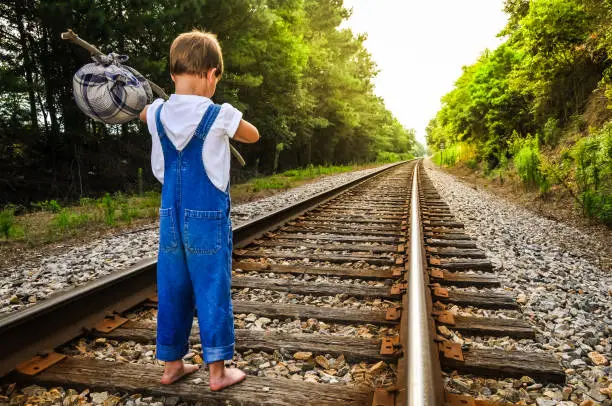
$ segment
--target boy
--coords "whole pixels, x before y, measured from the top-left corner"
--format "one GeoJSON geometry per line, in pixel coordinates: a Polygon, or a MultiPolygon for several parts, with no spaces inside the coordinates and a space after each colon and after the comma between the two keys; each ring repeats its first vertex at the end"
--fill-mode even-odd
{"type": "Polygon", "coordinates": [[[211,390],[220,390],[243,380],[246,374],[235,368],[225,368],[224,361],[233,359],[234,337],[231,291],[232,231],[230,215],[229,178],[230,157],[229,138],[251,144],[260,138],[257,129],[242,118],[242,114],[230,105],[215,106],[210,99],[223,72],[222,50],[213,34],[195,30],[179,35],[173,42],[170,49],[170,72],[176,90],[165,103],[160,98],[140,112],[140,119],[147,123],[153,142],[151,161],[154,175],[163,184],[160,214],[160,237],[157,270],[158,304],[156,357],[166,363],[161,384],[170,384],[199,369],[197,365],[184,364],[182,358],[187,353],[195,306],[197,311],[204,361],[209,365],[211,390]]]}

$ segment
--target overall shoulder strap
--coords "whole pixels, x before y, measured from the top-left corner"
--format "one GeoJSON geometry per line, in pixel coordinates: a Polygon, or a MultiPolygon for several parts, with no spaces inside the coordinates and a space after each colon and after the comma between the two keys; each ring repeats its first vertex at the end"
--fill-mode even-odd
{"type": "Polygon", "coordinates": [[[203,117],[196,130],[195,135],[196,138],[202,139],[206,137],[218,115],[221,108],[221,106],[216,104],[212,103],[207,109],[203,116],[203,117]]]}
{"type": "Polygon", "coordinates": [[[159,107],[156,112],[155,119],[156,117],[156,126],[158,135],[160,139],[162,139],[166,137],[166,133],[162,123],[161,122],[161,111],[164,105],[164,103],[162,103],[159,107]]]}

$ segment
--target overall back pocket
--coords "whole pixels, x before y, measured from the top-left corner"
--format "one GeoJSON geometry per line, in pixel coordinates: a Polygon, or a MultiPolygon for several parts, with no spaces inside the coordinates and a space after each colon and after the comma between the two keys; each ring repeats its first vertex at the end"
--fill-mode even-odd
{"type": "Polygon", "coordinates": [[[184,240],[186,248],[189,252],[197,254],[214,254],[220,250],[224,225],[226,224],[226,217],[222,211],[202,211],[185,209],[184,240]]]}
{"type": "Polygon", "coordinates": [[[177,235],[178,231],[176,223],[174,216],[173,209],[169,208],[165,209],[161,208],[159,209],[160,223],[160,230],[159,245],[161,251],[172,251],[178,247],[178,239],[177,235]]]}

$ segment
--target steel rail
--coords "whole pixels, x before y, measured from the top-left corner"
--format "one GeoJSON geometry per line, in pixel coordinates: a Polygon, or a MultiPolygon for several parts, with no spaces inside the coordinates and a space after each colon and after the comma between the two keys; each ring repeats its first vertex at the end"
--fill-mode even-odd
{"type": "Polygon", "coordinates": [[[406,390],[406,406],[437,406],[443,404],[443,398],[440,365],[437,347],[434,341],[435,333],[435,327],[432,317],[431,299],[428,287],[429,279],[426,273],[425,253],[420,212],[420,200],[418,184],[419,168],[419,162],[414,168],[411,197],[410,228],[410,265],[408,279],[407,301],[408,305],[408,327],[406,390]]]}
{"type": "MultiPolygon", "coordinates": [[[[121,313],[142,302],[155,293],[156,279],[156,258],[148,258],[126,269],[118,271],[82,286],[77,287],[65,293],[61,293],[24,310],[13,313],[0,319],[0,377],[13,370],[15,366],[39,353],[44,353],[76,337],[90,329],[108,314],[121,313]]],[[[401,162],[376,171],[272,213],[265,215],[233,228],[233,234],[236,248],[243,246],[281,224],[299,216],[305,212],[336,197],[340,194],[397,166],[408,162],[401,162]]]]}

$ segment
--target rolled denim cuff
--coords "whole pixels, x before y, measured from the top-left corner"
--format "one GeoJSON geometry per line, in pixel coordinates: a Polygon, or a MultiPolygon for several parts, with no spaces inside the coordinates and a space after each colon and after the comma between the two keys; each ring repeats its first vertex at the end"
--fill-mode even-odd
{"type": "Polygon", "coordinates": [[[226,346],[214,347],[203,347],[203,353],[205,363],[210,363],[223,360],[232,360],[234,353],[234,343],[226,346]]]}
{"type": "Polygon", "coordinates": [[[158,343],[156,346],[156,359],[163,361],[173,361],[180,360],[187,354],[188,350],[188,344],[184,345],[164,345],[158,343]]]}

